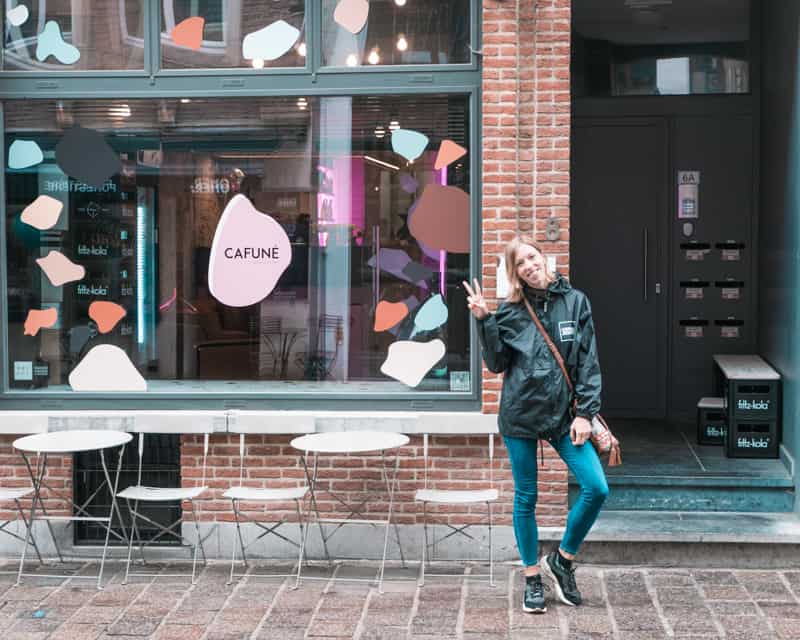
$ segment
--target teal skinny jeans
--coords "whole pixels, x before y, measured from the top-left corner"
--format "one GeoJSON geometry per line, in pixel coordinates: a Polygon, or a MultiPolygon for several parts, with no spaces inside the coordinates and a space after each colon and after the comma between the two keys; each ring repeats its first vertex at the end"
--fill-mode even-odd
{"type": "MultiPolygon", "coordinates": [[[[568,514],[566,529],[560,545],[561,549],[570,554],[575,554],[594,523],[609,491],[604,471],[593,445],[589,442],[576,447],[567,434],[557,440],[550,442],[580,484],[580,495],[568,514]]],[[[537,457],[538,439],[503,437],[510,458],[515,487],[513,514],[513,523],[516,540],[523,564],[528,567],[538,562],[538,532],[535,514],[538,476],[537,457]]]]}

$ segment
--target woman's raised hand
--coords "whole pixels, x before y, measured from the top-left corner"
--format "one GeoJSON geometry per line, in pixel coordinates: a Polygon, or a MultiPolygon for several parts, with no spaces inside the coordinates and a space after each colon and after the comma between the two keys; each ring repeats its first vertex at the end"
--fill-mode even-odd
{"type": "Polygon", "coordinates": [[[462,281],[464,287],[468,294],[467,299],[469,309],[476,319],[482,320],[490,315],[487,303],[483,296],[481,288],[477,278],[473,278],[473,282],[474,290],[467,281],[462,281]]]}

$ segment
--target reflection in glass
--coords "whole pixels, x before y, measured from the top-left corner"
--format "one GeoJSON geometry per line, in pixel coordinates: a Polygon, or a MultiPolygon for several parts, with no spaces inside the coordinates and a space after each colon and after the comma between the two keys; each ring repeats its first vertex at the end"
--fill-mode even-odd
{"type": "Polygon", "coordinates": [[[10,71],[138,70],[144,69],[144,19],[143,0],[86,0],[82,2],[70,2],[66,0],[40,0],[24,3],[29,9],[29,18],[17,27],[6,20],[4,55],[2,59],[2,69],[10,71]]]}
{"type": "MultiPolygon", "coordinates": [[[[166,69],[201,68],[238,68],[303,67],[307,53],[305,38],[305,0],[272,0],[265,2],[258,0],[162,0],[163,15],[161,41],[162,67],[166,69]],[[282,53],[275,60],[270,57],[244,57],[243,47],[244,39],[280,21],[301,32],[297,39],[280,47],[282,53]],[[190,17],[202,17],[205,21],[201,46],[197,51],[175,43],[170,35],[174,27],[190,17]]],[[[272,37],[267,43],[277,44],[272,37]]]]}
{"type": "Polygon", "coordinates": [[[391,0],[371,0],[367,24],[358,34],[353,34],[335,22],[333,15],[339,0],[322,0],[323,64],[329,66],[434,64],[464,64],[470,62],[470,0],[417,0],[408,3],[391,0]]]}
{"type": "Polygon", "coordinates": [[[237,390],[254,391],[318,389],[362,393],[408,392],[409,388],[379,372],[392,342],[443,340],[447,353],[425,375],[417,390],[469,391],[469,320],[459,283],[468,275],[469,257],[421,245],[409,232],[408,215],[427,184],[450,185],[469,191],[469,157],[461,157],[439,171],[433,168],[441,142],[447,138],[468,149],[469,114],[467,96],[382,96],[126,100],[124,118],[118,101],[10,101],[6,106],[7,145],[17,138],[36,141],[45,157],[39,165],[6,171],[9,368],[12,389],[68,390],[67,375],[95,344],[113,344],[123,348],[155,392],[225,390],[234,381],[237,390]],[[224,306],[210,295],[208,283],[210,249],[220,215],[235,194],[242,194],[281,225],[292,243],[292,261],[270,296],[244,309],[224,306]],[[54,147],[72,123],[101,132],[122,161],[123,169],[98,189],[67,178],[55,161],[54,147]],[[34,260],[57,249],[88,270],[85,279],[53,287],[34,260]],[[42,232],[20,221],[21,212],[41,194],[60,200],[64,209],[54,228],[42,232]],[[424,132],[431,140],[423,154],[411,163],[391,149],[393,126],[424,132]],[[87,312],[91,301],[116,301],[128,312],[109,334],[100,334],[87,312]],[[59,322],[33,336],[22,336],[28,310],[57,308],[59,322]],[[374,330],[378,303],[403,303],[408,310],[393,325],[374,330]],[[428,304],[444,322],[417,321],[417,314],[428,304]]]}

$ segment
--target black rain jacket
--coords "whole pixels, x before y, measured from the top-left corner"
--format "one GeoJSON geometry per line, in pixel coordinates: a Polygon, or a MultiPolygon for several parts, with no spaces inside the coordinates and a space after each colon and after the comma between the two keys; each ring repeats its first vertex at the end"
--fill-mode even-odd
{"type": "MultiPolygon", "coordinates": [[[[502,302],[496,313],[477,323],[483,358],[489,371],[504,374],[498,421],[500,433],[507,437],[557,439],[568,433],[572,419],[571,395],[560,368],[530,316],[523,301],[516,303],[502,302]]],[[[543,292],[524,286],[523,291],[563,358],[574,384],[577,401],[577,415],[591,420],[601,409],[601,376],[590,304],[585,294],[574,288],[558,273],[555,281],[543,292]]]]}

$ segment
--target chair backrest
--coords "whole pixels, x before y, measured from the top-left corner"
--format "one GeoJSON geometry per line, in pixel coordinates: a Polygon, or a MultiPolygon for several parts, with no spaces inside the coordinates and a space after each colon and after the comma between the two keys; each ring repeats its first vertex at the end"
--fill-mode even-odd
{"type": "MultiPolygon", "coordinates": [[[[144,438],[145,434],[164,434],[164,431],[148,426],[142,426],[140,427],[134,427],[131,431],[138,434],[138,461],[137,484],[141,486],[144,446],[144,438]]],[[[203,450],[202,465],[201,486],[205,485],[210,435],[214,429],[204,428],[198,428],[196,429],[190,429],[189,433],[203,435],[203,450]]]]}
{"type": "MultiPolygon", "coordinates": [[[[488,437],[489,476],[489,480],[490,488],[494,488],[493,481],[494,440],[494,434],[489,432],[488,437]]],[[[424,473],[424,488],[428,488],[428,468],[429,434],[424,432],[423,437],[423,453],[424,463],[423,467],[424,473]]]]}

